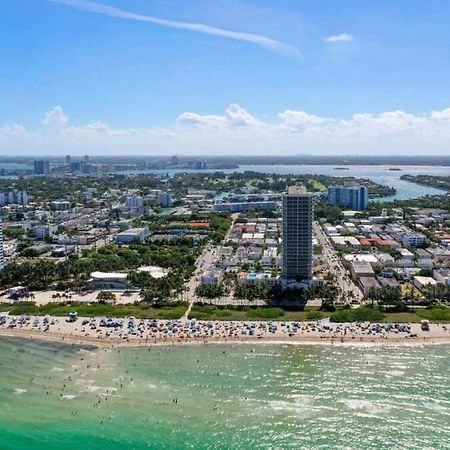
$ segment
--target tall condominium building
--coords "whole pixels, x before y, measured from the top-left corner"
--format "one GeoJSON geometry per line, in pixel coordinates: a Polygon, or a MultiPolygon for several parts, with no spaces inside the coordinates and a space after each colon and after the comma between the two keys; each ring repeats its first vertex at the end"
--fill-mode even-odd
{"type": "Polygon", "coordinates": [[[345,207],[354,210],[365,210],[368,206],[368,190],[366,186],[351,184],[347,184],[343,185],[334,185],[328,187],[328,200],[331,204],[345,207]]]}
{"type": "Polygon", "coordinates": [[[35,174],[43,175],[51,173],[50,172],[50,165],[49,161],[45,160],[38,160],[34,161],[34,170],[35,174]]]}
{"type": "Polygon", "coordinates": [[[144,201],[142,197],[140,196],[133,195],[126,198],[125,206],[128,208],[142,208],[144,205],[144,201]]]}
{"type": "Polygon", "coordinates": [[[313,246],[312,242],[313,226],[313,195],[307,192],[304,187],[289,187],[288,193],[284,195],[282,200],[283,210],[282,235],[283,236],[282,249],[282,277],[288,279],[294,279],[298,281],[309,280],[312,276],[312,260],[313,246]]]}
{"type": "Polygon", "coordinates": [[[160,196],[159,194],[159,199],[162,207],[170,207],[173,205],[173,201],[172,196],[170,193],[166,192],[161,192],[160,196]]]}
{"type": "Polygon", "coordinates": [[[173,201],[171,193],[162,191],[163,190],[155,189],[150,189],[148,199],[150,200],[152,204],[158,204],[162,206],[163,207],[170,207],[173,205],[173,201]]]}
{"type": "Polygon", "coordinates": [[[194,163],[194,169],[201,170],[206,168],[206,162],[203,160],[196,160],[194,163]]]}
{"type": "Polygon", "coordinates": [[[4,256],[3,239],[3,226],[1,222],[0,223],[0,270],[3,269],[4,265],[4,256]]]}
{"type": "Polygon", "coordinates": [[[96,171],[96,166],[89,164],[84,160],[85,161],[72,161],[70,164],[70,171],[71,173],[76,175],[83,174],[94,174],[96,171]]]}
{"type": "Polygon", "coordinates": [[[26,205],[28,202],[28,196],[26,191],[20,191],[16,189],[11,189],[6,191],[0,192],[0,206],[3,206],[9,204],[26,205]]]}

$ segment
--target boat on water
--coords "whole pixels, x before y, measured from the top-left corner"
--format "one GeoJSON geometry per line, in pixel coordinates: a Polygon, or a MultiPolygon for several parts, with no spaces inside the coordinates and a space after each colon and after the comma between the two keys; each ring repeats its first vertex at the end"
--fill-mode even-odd
{"type": "Polygon", "coordinates": [[[388,168],[389,171],[400,171],[403,169],[399,168],[388,168]]]}
{"type": "Polygon", "coordinates": [[[349,168],[347,167],[334,167],[334,170],[349,170],[349,168]]]}

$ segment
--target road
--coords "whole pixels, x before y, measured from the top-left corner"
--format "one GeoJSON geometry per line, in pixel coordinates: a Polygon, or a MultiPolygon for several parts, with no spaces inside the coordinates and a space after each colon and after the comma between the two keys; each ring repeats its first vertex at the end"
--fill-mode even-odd
{"type": "MultiPolygon", "coordinates": [[[[215,246],[208,244],[204,249],[202,253],[196,261],[196,269],[193,275],[186,285],[186,293],[189,304],[188,308],[182,318],[183,321],[187,319],[194,303],[201,300],[195,293],[196,289],[200,282],[202,276],[208,272],[214,265],[214,261],[220,256],[220,250],[221,246],[215,246]]],[[[234,213],[231,217],[232,221],[231,225],[224,239],[224,243],[227,241],[234,226],[235,221],[239,215],[234,213]]]]}
{"type": "Polygon", "coordinates": [[[203,251],[199,257],[196,262],[196,269],[193,275],[190,279],[186,285],[186,292],[187,300],[189,304],[188,308],[182,318],[183,321],[187,319],[190,312],[194,303],[200,299],[196,294],[196,289],[199,284],[201,278],[203,274],[209,270],[213,265],[214,261],[217,256],[219,251],[219,247],[208,245],[203,251]]]}
{"type": "Polygon", "coordinates": [[[336,278],[337,284],[341,291],[344,298],[353,298],[360,302],[362,302],[364,298],[362,293],[360,290],[351,279],[350,275],[343,265],[332,244],[328,237],[324,232],[321,226],[316,222],[314,222],[313,229],[318,242],[322,248],[322,255],[327,265],[329,270],[336,278]]]}

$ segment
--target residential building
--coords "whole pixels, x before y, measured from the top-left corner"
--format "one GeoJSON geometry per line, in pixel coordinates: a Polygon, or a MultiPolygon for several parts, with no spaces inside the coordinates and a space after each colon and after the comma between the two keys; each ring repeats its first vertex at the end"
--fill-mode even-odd
{"type": "Polygon", "coordinates": [[[260,209],[275,210],[278,206],[278,202],[268,201],[264,201],[260,202],[251,202],[229,203],[222,203],[214,204],[213,208],[214,212],[245,212],[251,209],[260,209]]]}
{"type": "Polygon", "coordinates": [[[77,174],[75,175],[84,174],[82,175],[88,174],[92,174],[96,173],[97,169],[94,165],[88,163],[89,159],[89,158],[84,157],[86,158],[82,161],[72,161],[70,164],[70,170],[72,174],[77,174]]]}
{"type": "Polygon", "coordinates": [[[126,207],[130,209],[137,208],[142,208],[144,204],[144,201],[142,197],[133,195],[134,196],[131,196],[127,197],[125,204],[126,207]]]}
{"type": "Polygon", "coordinates": [[[194,163],[194,169],[199,170],[205,169],[206,167],[206,162],[203,160],[196,160],[194,163]]]}
{"type": "Polygon", "coordinates": [[[405,234],[402,239],[402,243],[404,247],[415,247],[423,245],[425,243],[426,239],[425,235],[424,235],[420,233],[412,233],[408,234],[405,234]]]}
{"type": "Polygon", "coordinates": [[[162,206],[163,207],[171,207],[173,203],[172,196],[170,193],[157,189],[153,189],[149,191],[148,200],[149,200],[151,204],[158,204],[162,206]]]}
{"type": "Polygon", "coordinates": [[[3,226],[1,222],[0,223],[0,270],[3,269],[4,265],[4,251],[3,234],[3,226]]]}
{"type": "Polygon", "coordinates": [[[437,269],[433,270],[433,277],[438,283],[443,284],[450,286],[450,269],[440,268],[442,269],[437,269]]]}
{"type": "Polygon", "coordinates": [[[53,236],[54,233],[56,233],[58,227],[56,225],[50,224],[48,225],[37,225],[32,228],[33,233],[38,239],[42,239],[42,240],[47,238],[53,236]]]}
{"type": "Polygon", "coordinates": [[[368,277],[364,276],[358,279],[360,286],[365,296],[367,296],[371,291],[382,288],[378,282],[375,277],[368,276],[368,277]]]}
{"type": "Polygon", "coordinates": [[[41,175],[45,175],[50,173],[50,165],[49,161],[45,160],[35,160],[34,163],[34,170],[35,174],[41,175]]]}
{"type": "Polygon", "coordinates": [[[368,206],[368,191],[367,187],[360,185],[353,185],[346,184],[344,185],[334,185],[328,187],[328,200],[331,204],[345,207],[354,210],[365,210],[368,206]]]}
{"type": "Polygon", "coordinates": [[[304,187],[297,187],[291,186],[283,197],[282,202],[282,233],[283,237],[282,246],[282,274],[284,279],[306,280],[310,280],[312,275],[312,254],[313,246],[312,242],[313,226],[313,195],[307,192],[304,187]]]}
{"type": "Polygon", "coordinates": [[[52,210],[61,211],[70,211],[72,205],[70,201],[52,201],[50,205],[52,210]]]}
{"type": "Polygon", "coordinates": [[[162,207],[171,207],[173,203],[172,197],[170,193],[166,192],[161,192],[159,195],[160,203],[162,207]]]}
{"type": "Polygon", "coordinates": [[[223,277],[223,271],[211,269],[205,274],[201,277],[201,284],[205,286],[218,286],[220,283],[223,277]]]}
{"type": "Polygon", "coordinates": [[[423,292],[424,292],[434,287],[438,284],[436,280],[434,278],[425,276],[419,276],[417,275],[413,277],[413,283],[415,287],[416,287],[423,292]]]}
{"type": "Polygon", "coordinates": [[[362,261],[353,261],[351,265],[351,271],[352,275],[355,280],[361,278],[373,277],[375,276],[374,271],[371,266],[370,263],[362,261]]]}
{"type": "Polygon", "coordinates": [[[16,189],[11,189],[7,191],[0,192],[0,206],[9,205],[7,204],[26,205],[28,202],[28,196],[26,191],[20,191],[16,189]]]}
{"type": "Polygon", "coordinates": [[[70,163],[70,169],[71,173],[81,173],[81,163],[77,161],[75,161],[70,163]]]}

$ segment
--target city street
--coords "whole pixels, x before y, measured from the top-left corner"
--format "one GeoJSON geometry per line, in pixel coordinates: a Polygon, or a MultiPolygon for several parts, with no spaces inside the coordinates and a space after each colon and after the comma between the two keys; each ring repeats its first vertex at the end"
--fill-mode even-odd
{"type": "Polygon", "coordinates": [[[212,246],[208,245],[197,260],[196,265],[196,269],[193,275],[189,281],[186,285],[186,299],[189,303],[189,307],[181,320],[186,320],[190,312],[192,307],[195,302],[199,301],[199,297],[196,295],[195,291],[201,279],[202,275],[208,271],[213,265],[214,261],[217,256],[219,251],[219,247],[212,246]]]}
{"type": "Polygon", "coordinates": [[[344,298],[348,298],[350,297],[360,302],[363,302],[363,294],[351,279],[350,275],[344,267],[331,242],[326,235],[318,222],[314,222],[313,226],[314,234],[319,244],[322,248],[322,255],[328,267],[330,273],[335,275],[338,287],[339,287],[344,298]]]}
{"type": "MultiPolygon", "coordinates": [[[[196,295],[195,291],[200,282],[202,276],[208,272],[214,265],[214,261],[219,257],[221,245],[217,246],[208,245],[203,251],[196,263],[196,270],[186,286],[187,301],[189,302],[189,306],[182,319],[185,320],[188,316],[194,303],[202,300],[196,295]]],[[[224,238],[224,242],[227,241],[234,226],[235,221],[239,214],[231,214],[232,222],[228,231],[224,238]]],[[[223,297],[221,299],[227,299],[231,302],[233,298],[223,297]]],[[[229,304],[225,300],[224,304],[229,304]]]]}

